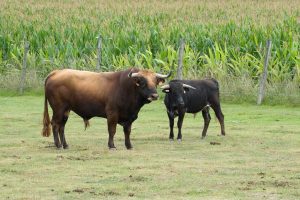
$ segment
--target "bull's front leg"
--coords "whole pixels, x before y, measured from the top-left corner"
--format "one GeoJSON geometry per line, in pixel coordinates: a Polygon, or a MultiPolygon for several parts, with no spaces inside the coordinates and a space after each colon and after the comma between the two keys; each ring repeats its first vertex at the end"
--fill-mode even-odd
{"type": "Polygon", "coordinates": [[[185,113],[186,112],[181,112],[183,113],[179,113],[178,118],[177,127],[178,125],[178,133],[177,140],[180,141],[182,140],[182,136],[181,131],[182,126],[185,113]]]}
{"type": "Polygon", "coordinates": [[[128,124],[125,124],[123,127],[124,134],[125,136],[125,145],[128,150],[132,149],[132,147],[130,139],[131,127],[132,123],[128,124]]]}
{"type": "Polygon", "coordinates": [[[167,111],[169,119],[169,123],[170,131],[169,138],[170,140],[174,140],[174,135],[173,131],[174,123],[174,114],[169,111],[167,111]]]}
{"type": "Polygon", "coordinates": [[[118,122],[117,117],[113,116],[108,116],[107,121],[109,135],[108,144],[109,149],[113,150],[116,149],[115,145],[114,144],[114,137],[116,130],[117,122],[117,120],[118,122]]]}

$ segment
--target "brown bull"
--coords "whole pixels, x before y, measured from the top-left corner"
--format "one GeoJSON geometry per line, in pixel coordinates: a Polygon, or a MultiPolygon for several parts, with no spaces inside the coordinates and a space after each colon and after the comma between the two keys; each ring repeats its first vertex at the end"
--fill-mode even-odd
{"type": "Polygon", "coordinates": [[[48,112],[48,101],[53,111],[53,114],[51,122],[54,141],[57,148],[61,147],[66,148],[68,147],[64,134],[64,128],[69,116],[71,110],[83,118],[86,127],[88,124],[88,120],[95,116],[107,119],[108,130],[109,134],[108,145],[109,148],[115,148],[113,139],[116,131],[116,125],[119,124],[123,126],[125,137],[125,146],[129,149],[133,148],[130,141],[131,124],[137,119],[139,111],[143,105],[157,99],[158,95],[156,89],[157,85],[163,82],[170,75],[163,75],[152,72],[148,70],[141,70],[136,68],[132,68],[124,71],[99,73],[67,69],[54,71],[48,75],[45,81],[45,94],[43,128],[42,135],[48,137],[51,131],[50,124],[50,120],[48,112]]]}

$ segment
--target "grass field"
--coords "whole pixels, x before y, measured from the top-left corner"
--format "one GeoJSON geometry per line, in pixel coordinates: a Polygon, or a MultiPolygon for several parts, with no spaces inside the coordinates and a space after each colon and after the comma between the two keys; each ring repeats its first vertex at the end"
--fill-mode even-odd
{"type": "Polygon", "coordinates": [[[66,138],[70,146],[69,150],[58,150],[53,147],[53,138],[43,138],[40,133],[42,128],[43,97],[23,96],[25,97],[0,97],[0,177],[1,199],[298,199],[300,195],[300,107],[263,106],[223,104],[227,136],[223,137],[218,136],[220,129],[216,119],[212,119],[206,140],[200,140],[200,130],[204,124],[200,113],[194,120],[193,115],[187,115],[183,127],[183,140],[181,143],[168,141],[168,122],[164,107],[161,99],[144,107],[140,113],[137,121],[133,124],[132,139],[134,149],[130,151],[126,150],[124,144],[124,137],[120,127],[117,131],[115,142],[118,151],[109,151],[107,147],[108,134],[106,130],[106,120],[97,118],[91,120],[91,127],[85,131],[82,120],[73,113],[66,126],[66,138]],[[217,142],[221,145],[211,145],[210,142],[217,142]]]}

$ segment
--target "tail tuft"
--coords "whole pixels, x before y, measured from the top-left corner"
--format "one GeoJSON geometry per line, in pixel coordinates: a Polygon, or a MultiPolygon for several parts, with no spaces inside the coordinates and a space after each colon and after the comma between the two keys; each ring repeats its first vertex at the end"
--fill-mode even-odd
{"type": "Polygon", "coordinates": [[[49,137],[51,132],[50,120],[48,110],[48,104],[46,94],[45,96],[44,109],[43,124],[42,136],[47,137],[49,137]]]}

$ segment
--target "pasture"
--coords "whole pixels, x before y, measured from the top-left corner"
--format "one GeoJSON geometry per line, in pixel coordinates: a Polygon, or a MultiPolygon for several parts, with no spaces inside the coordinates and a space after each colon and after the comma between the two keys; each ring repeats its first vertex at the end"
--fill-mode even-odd
{"type": "Polygon", "coordinates": [[[64,150],[57,150],[53,145],[53,137],[45,138],[41,137],[43,105],[43,96],[24,96],[22,97],[0,97],[0,177],[1,199],[256,199],[297,199],[300,195],[300,108],[283,106],[256,106],[248,104],[222,104],[225,119],[226,137],[217,136],[220,132],[220,128],[216,118],[212,118],[206,139],[201,140],[200,135],[203,125],[202,115],[198,114],[194,120],[193,115],[187,115],[183,124],[183,139],[181,143],[168,141],[169,132],[167,115],[161,98],[157,101],[143,107],[139,114],[139,118],[134,122],[131,136],[134,149],[129,151],[124,147],[124,136],[119,126],[115,137],[116,151],[109,151],[107,147],[108,134],[105,119],[95,118],[91,120],[91,127],[84,131],[83,121],[76,115],[72,113],[66,127],[66,138],[71,148],[64,150]]]}

